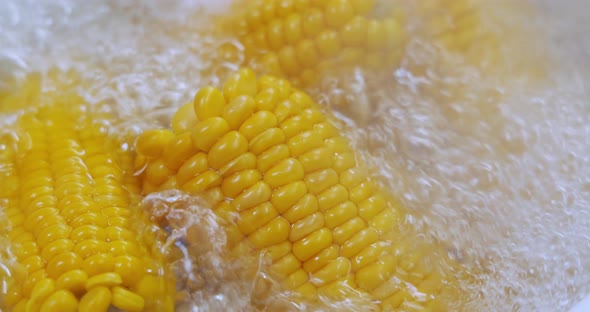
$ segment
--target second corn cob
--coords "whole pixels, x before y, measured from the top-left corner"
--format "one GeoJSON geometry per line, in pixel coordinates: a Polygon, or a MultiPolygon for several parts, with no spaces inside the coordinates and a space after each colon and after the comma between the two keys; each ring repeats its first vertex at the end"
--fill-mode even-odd
{"type": "Polygon", "coordinates": [[[105,125],[109,118],[101,119],[101,115],[88,113],[89,108],[81,104],[80,97],[41,95],[43,100],[29,98],[29,109],[19,117],[13,129],[0,139],[0,206],[11,224],[7,240],[16,263],[9,265],[10,275],[6,280],[7,292],[2,294],[2,308],[14,311],[106,311],[113,307],[126,311],[171,311],[174,307],[174,279],[161,273],[167,271],[164,256],[154,249],[152,243],[158,238],[149,232],[138,236],[132,225],[142,216],[132,208],[140,190],[137,178],[132,175],[132,156],[107,135],[105,125]]]}
{"type": "Polygon", "coordinates": [[[384,310],[403,308],[444,311],[446,306],[441,300],[442,288],[453,280],[452,274],[424,260],[428,252],[415,248],[398,229],[404,213],[399,203],[385,193],[371,180],[338,130],[307,95],[295,89],[285,80],[267,76],[257,79],[251,70],[243,69],[228,79],[222,91],[211,87],[200,89],[193,102],[184,106],[173,116],[172,130],[152,130],[140,135],[136,144],[138,155],[136,166],[142,170],[143,187],[146,192],[176,188],[192,194],[207,194],[217,215],[227,222],[228,245],[233,248],[247,247],[267,257],[271,262],[269,272],[287,290],[293,290],[312,300],[319,297],[343,298],[352,294],[351,289],[384,310]]]}
{"type": "Polygon", "coordinates": [[[237,36],[245,49],[246,62],[260,63],[264,72],[281,77],[286,77],[296,86],[309,85],[325,74],[332,74],[336,71],[361,65],[372,69],[383,68],[391,68],[398,65],[401,61],[406,39],[403,14],[398,10],[388,10],[388,12],[379,12],[380,17],[375,17],[375,5],[373,0],[331,0],[327,1],[274,0],[236,2],[238,12],[229,18],[229,27],[233,36],[237,36]]]}

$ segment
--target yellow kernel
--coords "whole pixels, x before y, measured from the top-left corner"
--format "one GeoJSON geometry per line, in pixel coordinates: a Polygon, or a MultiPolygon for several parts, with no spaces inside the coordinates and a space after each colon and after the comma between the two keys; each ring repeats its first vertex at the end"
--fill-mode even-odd
{"type": "Polygon", "coordinates": [[[112,305],[122,310],[132,312],[138,312],[144,309],[145,302],[143,298],[137,294],[130,291],[122,287],[117,286],[112,288],[112,305]]]}
{"type": "Polygon", "coordinates": [[[375,193],[375,188],[373,184],[367,181],[365,181],[355,186],[350,189],[350,200],[358,204],[359,204],[370,197],[371,196],[375,193]]]}
{"type": "Polygon", "coordinates": [[[383,233],[391,231],[395,225],[399,223],[399,214],[393,209],[388,207],[382,211],[372,219],[369,223],[370,226],[376,229],[379,233],[383,233]]]}
{"type": "Polygon", "coordinates": [[[62,223],[54,224],[44,228],[40,231],[37,237],[37,243],[40,248],[44,248],[48,244],[55,240],[60,239],[67,238],[70,234],[72,230],[70,226],[62,223]]]}
{"type": "Polygon", "coordinates": [[[282,17],[286,16],[292,12],[295,8],[295,1],[293,0],[279,0],[276,7],[276,13],[278,17],[282,17]]]}
{"type": "Polygon", "coordinates": [[[104,252],[108,251],[108,246],[107,242],[92,239],[88,240],[82,241],[75,245],[72,251],[77,254],[84,258],[87,258],[93,255],[104,252]]]}
{"type": "Polygon", "coordinates": [[[337,137],[328,138],[324,140],[325,144],[325,147],[330,149],[337,153],[349,152],[350,148],[347,141],[344,137],[339,136],[337,137]]]}
{"type": "Polygon", "coordinates": [[[194,106],[194,103],[186,103],[179,108],[173,116],[171,121],[173,132],[176,134],[180,134],[191,130],[192,127],[197,123],[197,119],[194,106]]]}
{"type": "MultiPolygon", "coordinates": [[[[284,218],[286,218],[290,223],[294,223],[309,215],[310,215],[318,211],[318,202],[315,196],[307,193],[297,200],[294,205],[286,205],[282,208],[287,210],[282,213],[284,218]]],[[[297,183],[302,183],[300,182],[294,182],[297,183]]]]}
{"type": "Polygon", "coordinates": [[[360,15],[365,15],[369,13],[370,13],[374,6],[374,0],[350,0],[350,2],[356,13],[360,15]]]}
{"type": "Polygon", "coordinates": [[[193,127],[192,134],[193,142],[197,148],[203,151],[208,152],[211,147],[223,136],[230,131],[229,124],[223,118],[219,117],[213,117],[206,120],[200,122],[193,127]]]}
{"type": "Polygon", "coordinates": [[[230,103],[224,107],[223,111],[222,116],[227,122],[232,130],[236,130],[241,127],[242,123],[248,119],[253,114],[256,107],[256,104],[254,100],[251,96],[242,95],[236,97],[232,99],[230,103]]]}
{"type": "Polygon", "coordinates": [[[74,242],[68,239],[59,239],[52,242],[45,246],[41,251],[41,255],[45,261],[49,261],[59,254],[72,250],[74,246],[74,242]]]}
{"type": "Polygon", "coordinates": [[[207,158],[207,154],[203,153],[198,153],[189,158],[178,170],[177,175],[177,182],[179,185],[183,185],[191,179],[197,176],[205,171],[209,169],[207,158]]]}
{"type": "Polygon", "coordinates": [[[85,287],[88,276],[85,272],[79,269],[75,269],[67,272],[63,274],[57,279],[56,284],[57,289],[64,289],[72,292],[77,295],[81,295],[85,291],[85,287]]]}
{"type": "Polygon", "coordinates": [[[291,253],[290,253],[285,256],[272,264],[270,268],[271,272],[280,280],[282,280],[291,274],[295,272],[301,265],[300,261],[291,253]]]}
{"type": "Polygon", "coordinates": [[[305,172],[310,173],[319,170],[329,168],[333,166],[333,159],[334,153],[328,149],[320,147],[304,153],[297,158],[303,167],[305,172]]]}
{"type": "Polygon", "coordinates": [[[248,151],[248,142],[240,132],[236,131],[232,131],[223,136],[219,140],[210,150],[208,154],[208,162],[211,168],[219,169],[227,164],[234,159],[248,151]]]}
{"type": "Polygon", "coordinates": [[[297,12],[301,12],[308,9],[311,5],[311,3],[310,5],[311,0],[295,0],[295,5],[294,3],[295,11],[297,12]]]}
{"type": "Polygon", "coordinates": [[[39,311],[44,300],[55,291],[55,283],[53,279],[48,278],[44,278],[37,283],[32,290],[30,298],[26,305],[26,311],[39,311]]]}
{"type": "Polygon", "coordinates": [[[294,136],[313,129],[314,124],[310,121],[306,119],[301,115],[295,115],[283,121],[280,125],[281,130],[284,132],[286,139],[290,139],[294,136]]]}
{"type": "MultiPolygon", "coordinates": [[[[128,219],[124,217],[114,216],[116,217],[110,217],[108,220],[107,224],[111,226],[128,227],[130,224],[128,219]]],[[[164,189],[164,184],[162,186],[164,189]]]]}
{"type": "Polygon", "coordinates": [[[278,217],[266,225],[260,228],[249,236],[250,241],[256,249],[260,249],[280,243],[288,238],[290,225],[283,217],[278,217]]]}
{"type": "Polygon", "coordinates": [[[198,175],[181,186],[181,190],[182,190],[190,194],[197,194],[208,189],[212,188],[221,184],[221,180],[218,174],[215,171],[209,170],[198,175]]]}
{"type": "Polygon", "coordinates": [[[288,276],[281,284],[285,289],[295,289],[300,286],[301,286],[309,280],[309,275],[302,269],[298,269],[298,270],[288,276]]]}
{"type": "MultiPolygon", "coordinates": [[[[251,140],[263,132],[269,129],[273,128],[277,126],[277,120],[274,114],[268,111],[259,111],[253,115],[243,122],[239,129],[240,133],[242,133],[247,140],[251,140]]],[[[266,89],[259,94],[259,96],[262,92],[275,89],[266,89]]]]}
{"type": "Polygon", "coordinates": [[[326,228],[322,228],[310,234],[304,238],[294,243],[293,244],[293,254],[301,261],[305,261],[321,251],[331,245],[332,241],[332,234],[330,230],[326,228]]]}
{"type": "Polygon", "coordinates": [[[226,197],[234,198],[247,188],[253,185],[261,180],[262,176],[258,170],[252,169],[237,172],[223,180],[221,187],[222,191],[226,197]]]}
{"type": "Polygon", "coordinates": [[[306,272],[313,273],[317,271],[325,266],[330,262],[338,257],[340,253],[340,249],[337,245],[333,244],[312,257],[303,263],[303,267],[306,272]]]}
{"type": "Polygon", "coordinates": [[[285,39],[287,44],[294,44],[301,40],[303,36],[302,19],[301,15],[297,14],[291,14],[286,18],[285,23],[284,29],[285,35],[285,39]]]}
{"type": "Polygon", "coordinates": [[[347,221],[357,216],[357,207],[351,201],[346,201],[326,211],[325,216],[325,221],[326,225],[329,229],[333,229],[341,225],[347,221]]]}
{"type": "Polygon", "coordinates": [[[106,238],[106,234],[104,229],[100,227],[93,225],[83,225],[76,228],[72,231],[70,235],[70,239],[75,243],[90,239],[95,239],[103,242],[106,238]]]}
{"type": "Polygon", "coordinates": [[[268,184],[263,181],[260,181],[243,191],[240,195],[233,200],[231,204],[238,211],[243,211],[251,208],[255,206],[263,203],[269,200],[271,196],[271,189],[268,184]]]}
{"type": "Polygon", "coordinates": [[[354,9],[349,0],[331,0],[328,4],[325,9],[325,20],[327,25],[333,27],[340,27],[343,25],[354,16],[354,9]]]}
{"type": "Polygon", "coordinates": [[[130,241],[135,239],[136,237],[135,233],[125,228],[124,228],[117,226],[110,226],[106,228],[105,227],[106,239],[107,241],[122,240],[128,240],[130,241]]]}
{"type": "Polygon", "coordinates": [[[75,296],[71,292],[62,289],[57,291],[52,294],[46,299],[41,307],[40,312],[73,312],[77,311],[78,307],[78,302],[75,296]]]}
{"type": "Polygon", "coordinates": [[[289,241],[285,241],[278,244],[264,248],[261,253],[269,257],[271,261],[271,264],[275,262],[289,253],[290,253],[291,249],[291,244],[289,241]]]}
{"type": "Polygon", "coordinates": [[[84,225],[95,225],[99,227],[106,227],[108,223],[107,219],[102,215],[97,213],[89,212],[84,214],[83,214],[76,217],[70,222],[70,225],[75,228],[84,225]]]}
{"type": "Polygon", "coordinates": [[[82,269],[90,276],[92,276],[103,273],[112,272],[114,263],[114,259],[112,255],[103,253],[99,253],[91,256],[85,259],[82,265],[82,269]]]}
{"type": "Polygon", "coordinates": [[[120,275],[123,280],[123,285],[127,286],[131,286],[136,284],[140,279],[144,273],[144,265],[142,261],[138,258],[133,256],[126,255],[122,255],[115,258],[114,267],[114,272],[119,275],[120,275]]]}
{"type": "Polygon", "coordinates": [[[38,255],[33,255],[20,261],[20,264],[25,268],[27,272],[31,273],[43,268],[45,263],[43,259],[38,255]]]}
{"type": "Polygon", "coordinates": [[[246,21],[247,19],[248,25],[250,30],[253,31],[260,27],[262,24],[262,16],[261,11],[255,8],[253,9],[248,11],[245,15],[246,21]]]}
{"type": "Polygon", "coordinates": [[[325,30],[320,33],[315,40],[317,48],[320,54],[326,57],[334,56],[340,51],[341,47],[341,40],[337,32],[329,30],[325,30]]]}
{"type": "Polygon", "coordinates": [[[355,280],[359,287],[364,290],[371,291],[382,284],[386,281],[392,276],[395,271],[395,260],[391,257],[382,257],[379,262],[365,267],[356,272],[355,280]]]}
{"type": "Polygon", "coordinates": [[[345,187],[340,184],[336,184],[328,188],[320,193],[317,197],[320,211],[324,212],[331,208],[348,200],[349,196],[348,191],[345,187]]]}
{"type": "Polygon", "coordinates": [[[317,148],[323,146],[323,140],[318,136],[316,132],[312,130],[308,130],[292,137],[287,142],[292,155],[292,156],[297,157],[305,153],[317,148]]]}
{"type": "Polygon", "coordinates": [[[354,155],[352,152],[345,152],[343,153],[338,153],[334,155],[334,163],[333,168],[339,173],[341,173],[356,166],[356,163],[354,155]]]}
{"type": "MultiPolygon", "coordinates": [[[[39,253],[39,249],[36,243],[32,241],[29,240],[29,241],[18,243],[15,242],[14,245],[15,247],[13,251],[15,256],[19,259],[23,259],[33,255],[35,255],[39,253]]],[[[49,259],[45,257],[41,254],[44,260],[48,260],[49,259]]]]}
{"type": "Polygon", "coordinates": [[[318,194],[332,186],[336,185],[338,182],[338,174],[331,168],[319,170],[305,176],[305,182],[310,192],[314,194],[318,194]]]}
{"type": "Polygon", "coordinates": [[[289,158],[280,162],[274,166],[264,173],[263,178],[266,183],[273,189],[287,184],[293,182],[297,181],[302,180],[304,176],[304,172],[300,162],[293,158],[289,158]]]}
{"type": "Polygon", "coordinates": [[[302,24],[303,32],[307,37],[312,37],[316,35],[324,29],[324,17],[322,11],[316,8],[312,8],[303,16],[303,20],[302,24]]]}
{"type": "Polygon", "coordinates": [[[262,172],[265,172],[282,160],[284,160],[290,156],[290,153],[287,144],[281,144],[272,147],[267,150],[259,155],[257,159],[257,169],[262,172]]]}
{"type": "Polygon", "coordinates": [[[256,164],[257,160],[255,155],[251,153],[244,153],[239,156],[233,160],[229,162],[218,170],[218,174],[223,178],[225,178],[237,172],[256,168],[256,164]]]}
{"type": "MultiPolygon", "coordinates": [[[[182,166],[185,161],[198,152],[198,151],[194,145],[191,134],[189,132],[185,132],[174,137],[176,138],[171,139],[163,153],[163,162],[167,168],[172,170],[176,170],[182,166]]],[[[169,177],[170,173],[167,172],[169,177]]]]}
{"type": "Polygon", "coordinates": [[[82,261],[81,257],[77,254],[73,252],[66,252],[56,256],[49,262],[48,262],[46,270],[50,278],[56,279],[64,273],[71,270],[78,269],[82,266],[82,261]]]}
{"type": "Polygon", "coordinates": [[[351,263],[347,258],[343,257],[339,257],[335,259],[328,262],[324,267],[317,271],[311,274],[310,281],[314,286],[319,287],[326,285],[348,275],[351,269],[351,263]]]}
{"type": "Polygon", "coordinates": [[[201,122],[205,121],[210,118],[215,117],[221,117],[223,109],[226,104],[223,94],[217,89],[209,86],[199,89],[196,95],[193,102],[194,112],[199,121],[201,122]]]}
{"type": "Polygon", "coordinates": [[[350,46],[361,46],[364,44],[367,34],[368,22],[365,17],[360,16],[356,16],[345,24],[342,30],[342,44],[350,46]]]}
{"type": "Polygon", "coordinates": [[[304,68],[310,68],[316,65],[319,61],[320,56],[315,44],[313,40],[309,39],[305,39],[298,42],[295,46],[295,52],[296,58],[299,64],[304,68]]]}
{"type": "Polygon", "coordinates": [[[283,133],[280,129],[276,128],[271,128],[258,135],[249,142],[248,150],[254,154],[259,155],[270,148],[281,144],[285,142],[285,137],[283,133]]]}
{"type": "Polygon", "coordinates": [[[263,1],[260,6],[262,21],[265,23],[269,21],[275,17],[276,11],[275,1],[263,1]]]}
{"type": "Polygon", "coordinates": [[[31,231],[34,229],[39,228],[39,224],[47,217],[54,215],[59,215],[59,211],[57,209],[44,207],[45,208],[40,208],[35,210],[28,215],[23,225],[27,231],[31,231]]]}
{"type": "Polygon", "coordinates": [[[38,284],[38,282],[48,277],[47,276],[46,270],[42,269],[35,272],[29,274],[22,286],[22,292],[23,296],[27,296],[31,293],[33,288],[38,284]]]}
{"type": "Polygon", "coordinates": [[[259,112],[254,115],[262,114],[251,121],[245,121],[249,125],[247,138],[250,139],[261,132],[269,128],[275,127],[277,123],[276,118],[270,111],[273,111],[275,107],[279,100],[281,100],[280,93],[277,89],[273,88],[264,88],[255,96],[256,108],[259,112]]]}
{"type": "Polygon", "coordinates": [[[371,244],[366,247],[360,252],[353,257],[352,262],[352,271],[355,272],[364,267],[368,265],[377,261],[377,260],[388,253],[386,252],[392,248],[391,243],[387,242],[378,241],[371,244]]]}
{"type": "Polygon", "coordinates": [[[368,176],[367,170],[364,168],[358,167],[354,167],[340,173],[340,183],[347,188],[351,189],[355,187],[364,181],[366,181],[366,177],[368,176]]]}
{"type": "Polygon", "coordinates": [[[370,222],[376,215],[382,211],[387,208],[387,203],[385,199],[381,194],[378,193],[363,201],[358,204],[358,212],[359,216],[365,220],[365,221],[370,222]]]}
{"type": "Polygon", "coordinates": [[[369,227],[360,231],[353,236],[345,242],[342,246],[342,254],[344,257],[351,258],[360,252],[364,248],[369,245],[377,241],[379,237],[379,235],[375,229],[369,227]]]}
{"type": "Polygon", "coordinates": [[[289,238],[290,242],[295,242],[302,238],[323,227],[324,225],[324,215],[318,212],[305,217],[293,224],[290,231],[289,238]]]}
{"type": "Polygon", "coordinates": [[[272,52],[265,53],[260,62],[263,68],[269,73],[278,76],[282,76],[283,74],[280,64],[279,59],[277,54],[273,52],[272,52]]]}
{"type": "Polygon", "coordinates": [[[97,287],[90,290],[82,296],[79,305],[79,311],[107,311],[111,303],[111,292],[108,288],[104,287],[97,287]]]}
{"type": "Polygon", "coordinates": [[[249,209],[240,213],[240,217],[237,222],[237,226],[244,235],[248,235],[267,224],[279,215],[273,204],[266,202],[249,209]]]}
{"type": "Polygon", "coordinates": [[[401,49],[404,39],[404,35],[403,30],[399,22],[395,19],[391,18],[386,18],[388,19],[383,20],[383,29],[386,39],[384,43],[385,48],[390,50],[395,49],[401,49]]]}
{"type": "Polygon", "coordinates": [[[109,287],[116,286],[122,284],[122,279],[120,275],[116,273],[108,272],[110,273],[104,273],[96,275],[88,279],[85,285],[86,289],[89,290],[95,287],[101,287],[99,286],[109,287]]]}
{"type": "Polygon", "coordinates": [[[276,50],[283,46],[284,42],[283,43],[284,33],[284,26],[283,22],[279,19],[275,19],[268,24],[267,29],[267,38],[271,49],[276,50]]]}
{"type": "Polygon", "coordinates": [[[278,211],[282,213],[289,209],[293,206],[307,193],[307,189],[305,185],[302,181],[294,181],[278,188],[273,191],[271,199],[271,202],[278,211]]]}
{"type": "Polygon", "coordinates": [[[360,217],[356,217],[352,219],[337,227],[333,230],[333,234],[334,242],[342,246],[347,240],[366,227],[365,223],[360,217]]]}
{"type": "Polygon", "coordinates": [[[289,98],[281,101],[277,104],[274,112],[276,116],[279,123],[281,123],[288,118],[296,115],[300,113],[303,108],[299,102],[293,101],[289,98]]]}
{"type": "Polygon", "coordinates": [[[367,25],[366,44],[367,48],[372,51],[376,50],[382,46],[387,39],[387,34],[385,31],[382,21],[370,20],[367,25]]]}
{"type": "Polygon", "coordinates": [[[296,51],[294,47],[290,46],[282,47],[278,53],[279,63],[283,72],[289,75],[294,75],[300,72],[302,68],[300,64],[298,63],[296,55],[296,51]]]}
{"type": "Polygon", "coordinates": [[[169,141],[173,138],[174,134],[168,130],[159,129],[155,130],[150,130],[146,131],[139,136],[135,144],[136,151],[140,154],[151,158],[155,158],[159,157],[162,152],[165,148],[169,141]]]}

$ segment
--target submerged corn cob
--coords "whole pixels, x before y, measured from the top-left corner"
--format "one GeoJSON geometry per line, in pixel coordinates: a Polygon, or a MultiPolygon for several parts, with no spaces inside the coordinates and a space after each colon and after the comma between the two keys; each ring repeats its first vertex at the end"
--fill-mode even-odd
{"type": "Polygon", "coordinates": [[[230,30],[239,38],[245,49],[246,61],[261,64],[264,71],[273,75],[288,78],[294,85],[308,85],[325,73],[361,65],[371,68],[390,68],[399,64],[405,44],[405,31],[403,27],[403,17],[399,11],[380,12],[383,17],[376,18],[372,16],[374,9],[374,0],[329,0],[325,1],[293,0],[260,0],[237,3],[242,6],[237,16],[231,16],[230,30]]]}
{"type": "Polygon", "coordinates": [[[132,175],[133,157],[105,134],[105,125],[99,116],[85,113],[88,108],[78,105],[65,105],[61,102],[47,106],[42,105],[21,115],[16,124],[17,146],[4,137],[0,143],[0,205],[11,224],[8,236],[9,244],[16,260],[14,265],[10,265],[10,276],[6,282],[7,293],[3,293],[1,308],[16,311],[107,311],[111,306],[126,311],[171,311],[174,307],[174,282],[161,274],[166,270],[162,257],[151,246],[156,237],[152,234],[138,235],[131,227],[141,216],[130,207],[138,201],[139,181],[132,175]]]}
{"type": "Polygon", "coordinates": [[[399,228],[403,212],[399,203],[377,188],[357,161],[345,138],[341,137],[338,130],[307,95],[293,88],[287,81],[268,76],[257,79],[251,70],[242,69],[225,83],[223,91],[207,86],[198,92],[193,103],[186,104],[173,117],[171,130],[151,130],[141,135],[135,144],[138,154],[136,166],[142,169],[143,188],[148,192],[176,188],[192,194],[206,194],[212,201],[212,208],[221,219],[226,220],[229,248],[248,246],[271,261],[269,272],[287,290],[293,290],[309,298],[324,296],[342,299],[356,293],[367,299],[376,301],[383,310],[398,308],[444,311],[445,307],[439,300],[441,288],[453,278],[421,258],[435,250],[423,251],[401,236],[399,228]]]}

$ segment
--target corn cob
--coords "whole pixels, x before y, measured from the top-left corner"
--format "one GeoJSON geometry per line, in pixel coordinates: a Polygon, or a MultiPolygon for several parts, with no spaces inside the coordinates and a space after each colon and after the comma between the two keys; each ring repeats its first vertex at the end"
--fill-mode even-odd
{"type": "Polygon", "coordinates": [[[400,203],[379,189],[356,159],[352,150],[332,122],[306,94],[294,88],[285,80],[269,76],[257,79],[250,69],[242,69],[228,79],[222,90],[206,87],[199,90],[193,103],[185,104],[172,118],[172,130],[158,129],[145,132],[136,141],[136,166],[142,170],[143,187],[147,192],[170,189],[179,189],[192,194],[204,194],[211,199],[214,212],[227,223],[228,247],[239,251],[245,246],[263,255],[271,262],[269,272],[287,290],[294,291],[311,300],[320,297],[340,299],[359,293],[368,300],[378,302],[381,309],[413,308],[421,310],[445,310],[440,300],[441,288],[453,278],[444,270],[440,270],[422,259],[429,252],[422,252],[401,236],[399,225],[404,215],[400,203]]]}
{"type": "Polygon", "coordinates": [[[164,258],[151,243],[158,238],[152,233],[138,235],[131,226],[142,216],[130,207],[139,200],[139,180],[132,175],[133,157],[105,134],[105,121],[99,115],[86,113],[89,108],[57,97],[48,100],[60,102],[47,105],[29,103],[37,107],[22,114],[15,125],[16,143],[11,143],[5,136],[0,143],[0,204],[11,225],[7,238],[15,260],[6,282],[7,292],[2,294],[1,308],[16,311],[106,311],[112,307],[127,311],[171,311],[174,307],[174,281],[160,273],[167,270],[163,263],[164,258]]]}
{"type": "MultiPolygon", "coordinates": [[[[336,0],[320,1],[298,0],[260,0],[238,3],[241,7],[235,16],[230,17],[229,27],[233,36],[237,36],[244,47],[246,63],[258,63],[266,73],[287,78],[295,85],[310,85],[321,75],[346,68],[362,65],[369,68],[390,68],[400,63],[405,42],[404,18],[400,11],[394,10],[378,18],[374,17],[374,0],[336,0]]],[[[218,51],[223,55],[225,51],[218,51]]]]}

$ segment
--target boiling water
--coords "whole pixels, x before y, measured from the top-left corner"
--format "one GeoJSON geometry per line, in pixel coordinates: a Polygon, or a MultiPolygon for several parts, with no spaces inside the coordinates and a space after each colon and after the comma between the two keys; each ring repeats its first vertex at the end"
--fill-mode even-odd
{"type": "MultiPolygon", "coordinates": [[[[418,36],[412,40],[401,68],[384,79],[358,75],[339,78],[345,100],[337,100],[342,93],[320,89],[309,90],[347,124],[344,131],[363,158],[375,168],[375,176],[398,196],[412,213],[407,222],[428,235],[452,247],[469,270],[479,274],[465,285],[472,297],[463,299],[466,311],[564,311],[590,292],[590,98],[590,88],[586,85],[590,75],[590,23],[583,0],[538,0],[531,3],[538,9],[532,16],[494,10],[495,2],[489,1],[490,22],[506,40],[503,50],[505,67],[478,70],[451,56],[442,57],[418,36]],[[523,73],[515,69],[524,63],[543,69],[541,73],[523,73]],[[511,40],[509,35],[516,27],[525,34],[527,41],[511,40]],[[448,62],[444,68],[435,67],[442,58],[448,62]]],[[[225,12],[224,1],[117,1],[60,1],[4,0],[0,6],[0,88],[10,87],[10,81],[32,72],[47,72],[53,67],[80,72],[83,83],[79,90],[90,103],[98,103],[117,113],[121,120],[115,131],[138,134],[142,129],[166,124],[175,108],[188,101],[198,88],[208,83],[218,83],[217,77],[204,74],[209,67],[208,54],[225,40],[207,33],[206,12],[225,12]]],[[[209,270],[204,277],[193,276],[192,284],[210,284],[194,288],[182,308],[195,310],[248,310],[247,287],[230,272],[234,269],[218,261],[221,253],[214,244],[204,244],[201,250],[185,251],[201,254],[199,265],[209,270]]],[[[187,230],[196,230],[204,242],[222,241],[212,217],[205,209],[194,208],[200,224],[187,224],[187,230]]],[[[149,198],[147,206],[153,209],[186,200],[181,194],[168,197],[149,198]]],[[[2,125],[10,123],[11,115],[4,115],[2,125]]],[[[191,271],[191,263],[184,263],[183,270],[191,271]]]]}

